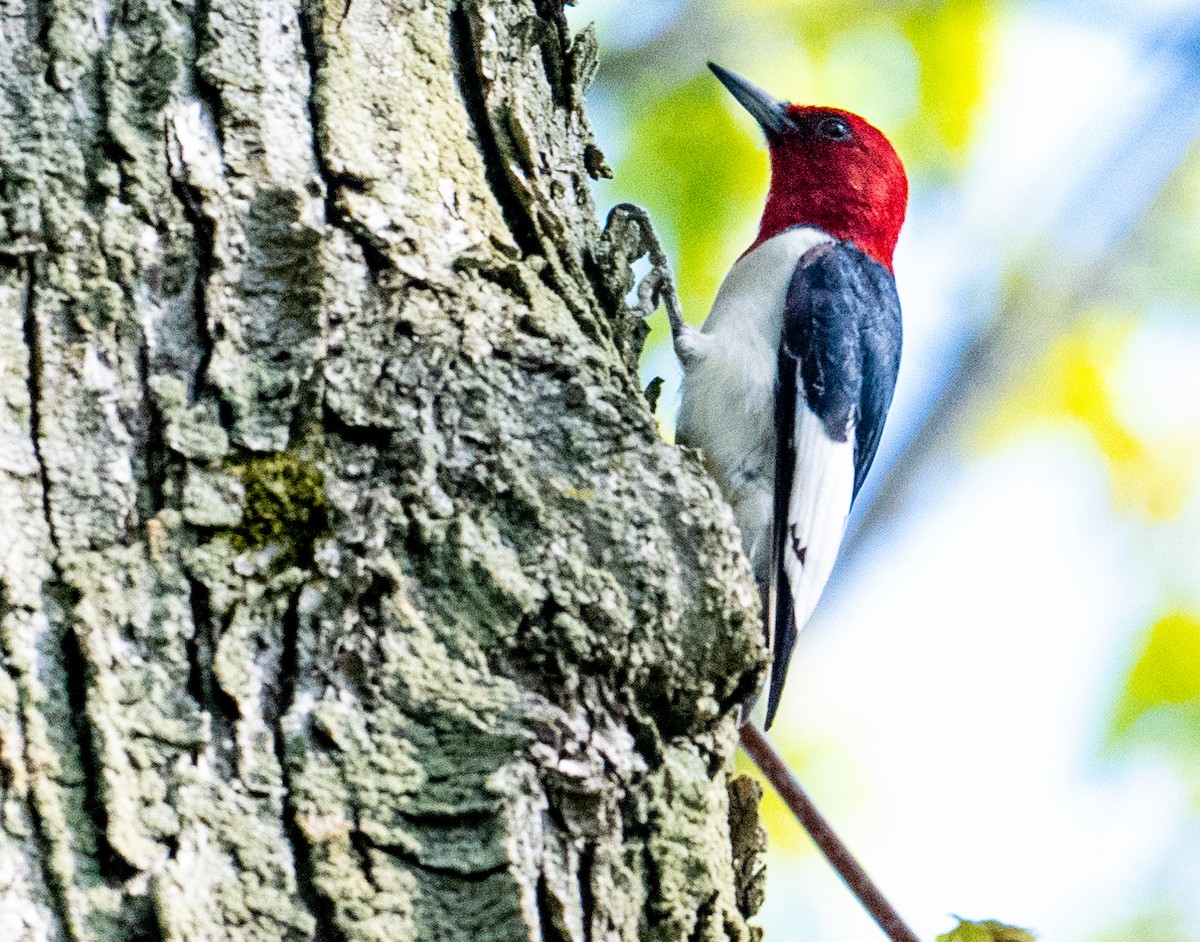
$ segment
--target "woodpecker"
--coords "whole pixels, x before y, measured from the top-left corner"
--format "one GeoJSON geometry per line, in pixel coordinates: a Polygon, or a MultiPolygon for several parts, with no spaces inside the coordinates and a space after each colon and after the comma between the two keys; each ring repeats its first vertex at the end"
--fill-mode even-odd
{"type": "Polygon", "coordinates": [[[893,395],[901,355],[901,313],[892,270],[893,254],[907,206],[907,179],[901,161],[884,135],[860,117],[839,109],[783,103],[737,75],[710,63],[711,71],[763,128],[770,153],[771,182],[756,240],[730,269],[700,330],[686,325],[676,312],[669,311],[675,349],[684,371],[676,440],[700,448],[732,508],[762,594],[766,636],[772,653],[764,729],[774,721],[797,631],[808,621],[831,573],[851,508],[872,462],[893,395]]]}

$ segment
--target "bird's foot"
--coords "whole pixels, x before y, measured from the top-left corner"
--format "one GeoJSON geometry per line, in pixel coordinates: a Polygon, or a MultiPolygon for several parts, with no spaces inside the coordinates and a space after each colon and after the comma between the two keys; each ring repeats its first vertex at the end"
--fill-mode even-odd
{"type": "Polygon", "coordinates": [[[665,307],[676,354],[685,368],[696,358],[696,337],[700,333],[685,323],[669,262],[647,212],[634,204],[622,203],[613,207],[609,214],[602,238],[612,258],[620,261],[622,270],[628,273],[622,287],[627,294],[633,287],[633,277],[628,265],[646,255],[652,267],[636,286],[636,304],[630,312],[641,319],[648,318],[661,305],[665,307]]]}

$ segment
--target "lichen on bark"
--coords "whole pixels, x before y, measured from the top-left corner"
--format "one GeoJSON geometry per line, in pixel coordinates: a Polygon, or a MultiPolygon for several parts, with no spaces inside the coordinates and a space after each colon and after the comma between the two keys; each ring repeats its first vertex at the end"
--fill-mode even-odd
{"type": "Polygon", "coordinates": [[[757,886],[757,824],[742,793],[727,794],[733,710],[762,669],[755,592],[726,510],[695,456],[659,440],[631,368],[643,332],[622,301],[630,283],[627,253],[599,230],[587,178],[607,171],[586,123],[582,97],[596,65],[594,37],[570,35],[560,9],[548,0],[261,0],[0,1],[0,939],[26,940],[747,939],[757,886]]]}

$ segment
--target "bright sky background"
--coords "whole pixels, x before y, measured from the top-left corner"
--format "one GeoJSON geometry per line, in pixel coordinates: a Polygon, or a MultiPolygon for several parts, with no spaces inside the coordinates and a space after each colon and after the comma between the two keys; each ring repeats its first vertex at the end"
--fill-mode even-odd
{"type": "MultiPolygon", "coordinates": [[[[1124,685],[1153,621],[1174,610],[1200,612],[1200,275],[1200,223],[1161,235],[1192,254],[1156,270],[1155,235],[1130,227],[1165,184],[1160,232],[1180,199],[1200,208],[1200,172],[1176,179],[1200,129],[1200,13],[1185,2],[1111,3],[1006,3],[990,34],[988,84],[961,168],[947,180],[918,181],[896,264],[906,323],[905,359],[895,407],[871,487],[876,488],[944,391],[963,353],[996,319],[1022,313],[1011,287],[1015,275],[1034,297],[1060,294],[1071,316],[1001,336],[1003,369],[988,373],[989,392],[959,424],[908,459],[912,481],[896,508],[867,521],[799,643],[773,739],[798,763],[808,788],[919,935],[928,940],[952,927],[951,914],[1028,926],[1047,942],[1198,942],[1200,932],[1200,765],[1166,749],[1114,747],[1109,734],[1124,685]],[[1095,363],[1100,405],[1069,385],[1082,360],[1095,363]],[[1114,427],[1139,446],[1112,445],[1114,427]]],[[[708,28],[718,51],[682,48],[699,63],[710,56],[788,99],[823,85],[852,99],[838,100],[889,127],[920,119],[911,49],[887,32],[848,39],[825,59],[823,78],[804,75],[803,58],[776,36],[751,49],[708,28]],[[791,53],[802,66],[779,66],[791,53]]],[[[772,844],[767,902],[760,919],[770,940],[872,942],[882,937],[791,823],[766,806],[772,844]]],[[[668,0],[590,0],[571,14],[576,25],[599,20],[602,52],[630,53],[669,28],[685,5],[668,0]]],[[[593,96],[593,123],[619,177],[597,189],[598,208],[642,195],[622,182],[621,167],[637,160],[621,98],[601,85],[593,96]]],[[[668,347],[659,343],[645,357],[645,377],[667,376],[661,417],[672,426],[678,371],[668,347]]],[[[757,177],[742,220],[714,262],[723,272],[750,239],[762,198],[757,177]]],[[[738,116],[734,133],[753,138],[753,123],[738,116]]],[[[663,229],[677,250],[690,234],[663,229]]]]}

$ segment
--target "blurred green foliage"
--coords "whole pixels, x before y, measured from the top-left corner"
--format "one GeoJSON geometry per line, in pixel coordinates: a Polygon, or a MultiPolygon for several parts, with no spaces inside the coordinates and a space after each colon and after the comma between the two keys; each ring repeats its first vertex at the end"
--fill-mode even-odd
{"type": "Polygon", "coordinates": [[[988,49],[1000,6],[983,0],[961,0],[954,2],[913,6],[903,20],[901,28],[913,46],[921,65],[920,110],[921,121],[911,120],[902,130],[902,141],[918,162],[937,165],[949,163],[956,169],[963,167],[975,119],[981,110],[989,77],[988,49]]]}
{"type": "Polygon", "coordinates": [[[1200,928],[1193,926],[1187,926],[1185,919],[1178,914],[1169,910],[1164,912],[1142,916],[1098,937],[1094,942],[1200,942],[1200,928]]]}
{"type": "Polygon", "coordinates": [[[1117,694],[1106,741],[1110,754],[1135,754],[1148,749],[1173,761],[1200,810],[1200,573],[1187,571],[1200,517],[1200,403],[1177,403],[1169,421],[1159,420],[1157,404],[1178,399],[1177,378],[1166,371],[1125,375],[1132,348],[1159,324],[1189,324],[1200,314],[1200,286],[1194,274],[1200,267],[1200,148],[1193,148],[1113,258],[1107,260],[1103,280],[1083,298],[1039,297],[1036,289],[1021,294],[1022,317],[1048,319],[1057,326],[1042,354],[1015,372],[975,434],[984,447],[997,448],[1032,432],[1068,427],[1085,435],[1110,478],[1114,519],[1131,528],[1130,547],[1172,547],[1150,559],[1149,573],[1158,583],[1158,610],[1149,613],[1128,672],[1117,694]],[[1158,387],[1157,398],[1128,400],[1158,387]]]}
{"type": "Polygon", "coordinates": [[[799,96],[798,100],[836,104],[859,112],[888,133],[913,172],[927,175],[962,170],[976,117],[984,104],[989,76],[990,47],[1001,5],[980,0],[947,0],[941,3],[897,1],[872,5],[856,0],[832,0],[799,4],[786,0],[757,0],[742,6],[758,13],[764,29],[784,29],[794,51],[802,50],[808,58],[804,71],[797,70],[797,89],[779,90],[780,97],[799,96]]]}

